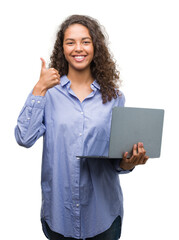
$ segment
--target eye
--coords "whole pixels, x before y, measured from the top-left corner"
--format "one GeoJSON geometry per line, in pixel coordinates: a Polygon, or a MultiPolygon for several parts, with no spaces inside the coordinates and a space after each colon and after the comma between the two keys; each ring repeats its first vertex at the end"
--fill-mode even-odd
{"type": "Polygon", "coordinates": [[[74,43],[72,42],[67,42],[67,45],[72,45],[74,43]]]}
{"type": "Polygon", "coordinates": [[[88,41],[84,41],[83,44],[90,44],[92,42],[88,41]]]}

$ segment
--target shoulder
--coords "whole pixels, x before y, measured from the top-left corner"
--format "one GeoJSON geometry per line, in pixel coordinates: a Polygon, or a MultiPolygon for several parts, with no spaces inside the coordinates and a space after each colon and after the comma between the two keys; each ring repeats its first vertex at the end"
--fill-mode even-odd
{"type": "Polygon", "coordinates": [[[116,90],[117,94],[118,107],[119,106],[124,107],[125,103],[125,97],[124,93],[120,90],[116,90]]]}

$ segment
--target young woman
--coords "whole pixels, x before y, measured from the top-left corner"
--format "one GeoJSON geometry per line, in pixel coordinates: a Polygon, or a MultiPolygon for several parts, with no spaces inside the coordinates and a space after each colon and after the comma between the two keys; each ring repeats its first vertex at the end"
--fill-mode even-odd
{"type": "Polygon", "coordinates": [[[49,68],[46,68],[45,60],[41,58],[42,66],[39,80],[28,97],[26,102],[19,116],[15,132],[16,139],[19,144],[26,147],[31,147],[42,134],[44,139],[43,146],[42,171],[41,185],[42,189],[42,198],[41,219],[44,233],[50,240],[67,239],[77,239],[116,240],[120,238],[123,213],[123,199],[118,174],[130,172],[136,165],[147,163],[147,157],[142,143],[134,144],[132,157],[128,160],[126,151],[123,158],[116,160],[80,159],[75,156],[82,155],[108,155],[110,127],[112,108],[116,106],[124,106],[125,99],[123,93],[118,90],[119,73],[107,47],[106,40],[98,22],[90,17],[78,15],[72,15],[62,23],[58,32],[49,68]]]}

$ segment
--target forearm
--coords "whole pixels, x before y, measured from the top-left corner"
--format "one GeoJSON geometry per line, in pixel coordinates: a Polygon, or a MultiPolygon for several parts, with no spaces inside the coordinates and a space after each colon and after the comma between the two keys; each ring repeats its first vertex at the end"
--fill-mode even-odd
{"type": "Polygon", "coordinates": [[[31,93],[28,97],[24,106],[19,116],[17,121],[17,125],[15,128],[15,137],[18,144],[25,147],[30,147],[35,143],[38,138],[44,134],[45,130],[45,126],[43,123],[44,113],[45,101],[46,101],[45,97],[41,96],[35,96],[31,93]]]}

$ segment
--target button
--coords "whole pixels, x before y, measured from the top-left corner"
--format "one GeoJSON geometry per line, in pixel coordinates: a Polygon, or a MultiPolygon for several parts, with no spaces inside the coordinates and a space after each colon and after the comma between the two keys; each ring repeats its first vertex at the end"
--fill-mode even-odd
{"type": "Polygon", "coordinates": [[[36,101],[34,99],[30,102],[34,103],[36,101]]]}
{"type": "Polygon", "coordinates": [[[79,133],[79,136],[82,136],[82,133],[79,133]]]}
{"type": "Polygon", "coordinates": [[[40,103],[40,101],[37,101],[37,103],[40,103]]]}
{"type": "Polygon", "coordinates": [[[85,113],[81,112],[81,116],[82,115],[85,113]]]}
{"type": "Polygon", "coordinates": [[[29,120],[30,120],[30,117],[26,118],[29,120]]]}
{"type": "Polygon", "coordinates": [[[79,204],[76,204],[77,207],[79,207],[79,204]]]}

